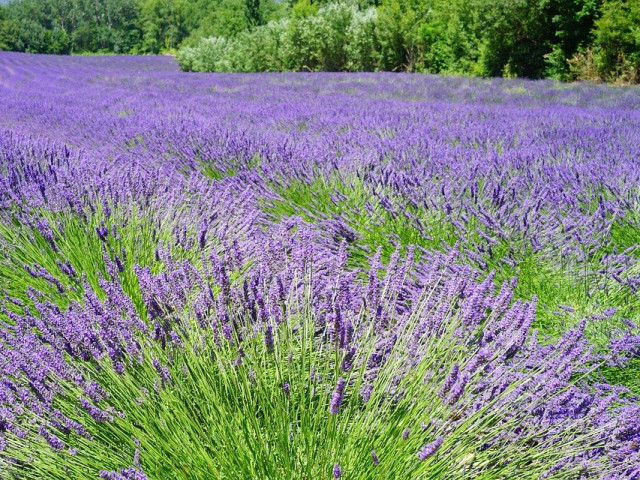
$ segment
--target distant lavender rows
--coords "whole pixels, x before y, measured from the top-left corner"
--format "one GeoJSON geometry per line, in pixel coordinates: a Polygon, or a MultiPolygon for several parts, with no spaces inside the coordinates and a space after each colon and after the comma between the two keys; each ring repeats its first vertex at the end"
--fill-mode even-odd
{"type": "MultiPolygon", "coordinates": [[[[83,156],[72,165],[81,185],[111,182],[117,190],[128,181],[142,183],[156,175],[166,183],[196,185],[212,175],[223,185],[257,201],[278,202],[291,185],[312,184],[318,178],[336,179],[348,189],[355,179],[362,183],[373,200],[359,209],[329,214],[301,208],[337,246],[341,238],[358,239],[352,219],[363,215],[371,223],[380,222],[380,208],[387,217],[399,217],[433,248],[443,233],[432,226],[444,222],[467,253],[468,261],[486,272],[498,268],[517,276],[523,261],[533,258],[580,280],[580,291],[587,297],[604,293],[599,311],[579,312],[599,315],[603,310],[631,305],[640,283],[633,240],[613,238],[618,232],[629,237],[640,233],[640,170],[636,167],[640,152],[640,94],[637,90],[588,85],[570,86],[548,82],[489,80],[387,74],[249,75],[206,75],[178,73],[172,58],[96,57],[92,58],[32,56],[6,53],[0,59],[3,117],[0,122],[17,135],[65,144],[83,156]]],[[[336,203],[348,204],[340,190],[333,197],[336,203]]],[[[175,187],[173,195],[184,195],[183,189],[175,187]]]]}
{"type": "MultiPolygon", "coordinates": [[[[224,293],[228,267],[265,279],[272,289],[295,288],[295,276],[286,256],[303,258],[312,251],[320,277],[317,290],[322,298],[332,281],[353,281],[351,296],[371,305],[377,286],[375,274],[368,276],[369,292],[357,290],[358,272],[337,279],[331,270],[347,247],[374,258],[376,245],[364,245],[356,219],[366,217],[371,225],[390,218],[425,239],[409,299],[443,267],[449,277],[447,296],[459,292],[475,325],[483,312],[510,298],[509,285],[496,297],[482,281],[496,265],[517,276],[521,263],[531,258],[561,271],[584,286],[586,297],[600,296],[591,314],[607,319],[621,310],[620,326],[607,331],[607,361],[621,363],[638,352],[633,308],[640,282],[635,246],[612,236],[611,231],[640,232],[640,91],[583,85],[569,87],[548,82],[489,80],[389,74],[308,74],[208,75],[180,73],[171,58],[97,57],[52,57],[1,53],[0,58],[0,216],[6,231],[35,232],[53,257],[66,248],[58,242],[65,229],[42,218],[42,210],[90,224],[92,214],[135,221],[137,211],[145,212],[154,245],[145,243],[150,252],[136,251],[146,231],[132,240],[131,251],[109,252],[107,246],[118,234],[111,224],[92,225],[97,246],[105,249],[106,272],[111,278],[138,279],[144,304],[131,304],[114,292],[113,306],[133,322],[115,327],[123,337],[109,340],[109,319],[98,319],[106,350],[65,347],[75,357],[108,355],[117,370],[127,355],[137,356],[135,342],[127,336],[146,329],[133,323],[146,311],[151,322],[169,307],[153,303],[157,297],[180,304],[145,267],[158,262],[188,287],[200,291],[203,280],[174,263],[172,255],[212,248],[225,262],[208,267],[224,293]],[[290,192],[320,180],[339,185],[329,196],[339,208],[330,213],[287,197],[290,192]],[[372,198],[356,210],[348,205],[356,184],[372,198]],[[433,225],[446,224],[457,245],[434,237],[433,225]],[[303,218],[282,216],[276,206],[291,203],[303,218]],[[461,264],[449,265],[446,258],[456,246],[461,264]],[[170,233],[165,237],[155,234],[164,228],[170,233]],[[277,286],[281,275],[287,285],[277,286]]],[[[15,341],[18,331],[39,324],[27,312],[20,318],[22,296],[38,307],[41,318],[59,318],[60,313],[34,291],[44,289],[92,305],[91,282],[107,292],[119,290],[91,271],[76,271],[83,259],[63,259],[55,270],[22,260],[29,256],[15,247],[22,234],[2,240],[2,285],[6,298],[3,312],[19,329],[8,328],[3,341],[17,351],[33,347],[15,341]]],[[[603,428],[622,429],[607,449],[573,459],[581,463],[605,453],[612,461],[611,478],[638,478],[633,466],[640,437],[633,401],[620,417],[601,414],[621,391],[600,385],[594,391],[575,391],[565,405],[554,405],[560,424],[576,417],[603,428]]],[[[510,315],[519,318],[513,346],[505,344],[505,362],[522,348],[523,362],[544,363],[545,347],[523,347],[533,319],[530,308],[516,307],[510,315]]],[[[558,349],[557,368],[602,360],[578,340],[570,331],[558,349]]],[[[235,300],[263,323],[260,295],[238,289],[235,300]]],[[[34,386],[35,396],[22,396],[24,404],[48,410],[46,399],[56,391],[34,386]]],[[[21,438],[16,410],[0,419],[0,426],[21,438]]],[[[52,329],[44,345],[54,345],[67,334],[61,324],[52,329]]],[[[38,432],[55,450],[57,441],[46,431],[38,432]]],[[[566,367],[557,383],[565,385],[573,371],[566,367]]],[[[5,355],[3,366],[6,379],[13,359],[5,355]]],[[[345,326],[334,319],[334,339],[345,326]]],[[[7,386],[1,402],[16,398],[7,386]]],[[[356,310],[355,303],[343,299],[345,311],[356,310]]],[[[57,375],[73,375],[57,363],[57,375]]],[[[402,243],[397,231],[390,243],[402,243]]],[[[564,306],[563,312],[573,312],[577,306],[564,306]]]]}

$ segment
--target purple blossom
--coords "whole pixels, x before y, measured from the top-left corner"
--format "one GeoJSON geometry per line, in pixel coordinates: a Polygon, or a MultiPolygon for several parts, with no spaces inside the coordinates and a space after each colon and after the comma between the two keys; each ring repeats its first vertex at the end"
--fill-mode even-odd
{"type": "Polygon", "coordinates": [[[373,391],[373,385],[369,384],[365,384],[361,389],[360,391],[360,395],[364,403],[368,402],[370,398],[373,391]]]}
{"type": "Polygon", "coordinates": [[[120,469],[119,472],[101,470],[99,473],[99,478],[106,480],[147,480],[147,476],[141,471],[133,467],[128,467],[130,468],[120,469]]]}
{"type": "Polygon", "coordinates": [[[453,365],[453,366],[449,374],[446,378],[444,383],[440,390],[439,394],[442,398],[448,393],[456,382],[458,378],[459,368],[457,363],[453,365]]]}
{"type": "Polygon", "coordinates": [[[443,436],[439,436],[432,442],[423,446],[421,450],[417,454],[418,458],[423,461],[434,455],[438,450],[441,446],[444,440],[443,436]]]}
{"type": "Polygon", "coordinates": [[[338,413],[343,401],[346,382],[341,376],[337,382],[336,388],[333,392],[331,397],[330,408],[330,414],[336,414],[338,413]]]}
{"type": "Polygon", "coordinates": [[[65,444],[55,435],[48,432],[44,426],[40,426],[38,432],[41,437],[45,439],[50,446],[55,450],[62,450],[65,448],[65,444]]]}
{"type": "Polygon", "coordinates": [[[273,328],[272,325],[267,325],[265,331],[264,338],[264,342],[268,352],[272,352],[274,348],[273,328]]]}

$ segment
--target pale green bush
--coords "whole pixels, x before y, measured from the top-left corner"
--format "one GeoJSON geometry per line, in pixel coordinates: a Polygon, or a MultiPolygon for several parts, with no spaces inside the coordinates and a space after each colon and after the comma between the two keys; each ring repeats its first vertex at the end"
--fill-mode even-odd
{"type": "Polygon", "coordinates": [[[379,69],[379,58],[376,28],[377,12],[373,7],[362,11],[354,3],[333,3],[320,7],[317,11],[310,9],[303,14],[297,15],[261,26],[228,39],[219,37],[204,39],[192,47],[185,47],[179,51],[177,59],[182,69],[188,71],[209,71],[213,72],[246,71],[369,71],[379,69]]]}

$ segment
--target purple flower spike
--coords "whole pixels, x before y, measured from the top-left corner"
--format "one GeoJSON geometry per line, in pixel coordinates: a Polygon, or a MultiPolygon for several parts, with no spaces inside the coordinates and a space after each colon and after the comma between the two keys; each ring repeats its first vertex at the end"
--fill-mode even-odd
{"type": "Polygon", "coordinates": [[[268,352],[272,352],[274,348],[273,328],[272,325],[268,325],[265,330],[264,342],[268,352]]]}
{"type": "Polygon", "coordinates": [[[332,394],[330,406],[330,414],[337,414],[343,401],[345,384],[345,381],[341,376],[338,380],[336,387],[332,394]]]}
{"type": "Polygon", "coordinates": [[[446,378],[444,383],[439,393],[440,396],[443,397],[450,391],[452,387],[455,383],[458,377],[459,370],[459,366],[456,362],[452,368],[450,373],[448,377],[446,378]]]}
{"type": "Polygon", "coordinates": [[[419,451],[417,455],[420,460],[423,461],[432,456],[436,453],[442,444],[444,440],[442,436],[435,439],[432,443],[426,445],[419,451]]]}

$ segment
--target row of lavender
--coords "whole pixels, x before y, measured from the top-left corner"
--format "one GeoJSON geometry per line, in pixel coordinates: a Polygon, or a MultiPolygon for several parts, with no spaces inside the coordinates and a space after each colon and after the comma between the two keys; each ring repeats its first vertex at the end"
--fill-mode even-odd
{"type": "Polygon", "coordinates": [[[179,73],[170,58],[66,58],[5,54],[0,57],[0,262],[1,300],[0,473],[10,478],[467,478],[471,477],[640,478],[640,411],[633,391],[602,379],[602,364],[627,368],[639,349],[634,320],[640,276],[636,247],[639,224],[640,93],[632,89],[402,75],[188,75],[179,73]]]}

